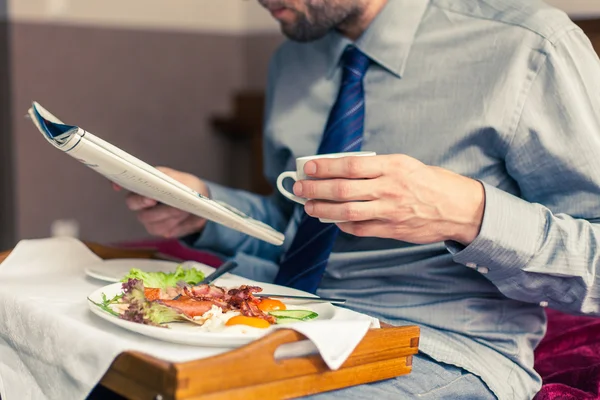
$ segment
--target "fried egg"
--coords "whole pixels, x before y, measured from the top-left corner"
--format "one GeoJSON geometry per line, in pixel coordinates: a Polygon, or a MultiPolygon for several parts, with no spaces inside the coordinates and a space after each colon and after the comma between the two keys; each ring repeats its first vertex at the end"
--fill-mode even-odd
{"type": "Polygon", "coordinates": [[[224,312],[220,307],[213,305],[210,310],[209,310],[199,317],[194,318],[195,322],[199,324],[202,323],[199,327],[200,330],[207,332],[216,332],[238,334],[246,334],[251,333],[264,332],[266,328],[257,327],[257,318],[243,316],[237,311],[230,311],[224,312]],[[227,323],[233,318],[237,318],[228,324],[227,323]]]}

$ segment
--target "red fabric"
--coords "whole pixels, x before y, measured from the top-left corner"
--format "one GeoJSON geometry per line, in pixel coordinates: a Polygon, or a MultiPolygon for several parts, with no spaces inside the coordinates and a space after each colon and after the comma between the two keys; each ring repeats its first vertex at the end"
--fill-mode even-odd
{"type": "Polygon", "coordinates": [[[565,314],[552,310],[547,310],[548,322],[548,328],[547,333],[535,352],[535,368],[542,377],[543,381],[543,386],[540,392],[536,395],[535,400],[583,400],[600,399],[600,318],[574,316],[565,314]]]}
{"type": "Polygon", "coordinates": [[[144,249],[154,250],[168,258],[172,258],[187,261],[196,261],[216,268],[224,262],[218,255],[205,251],[199,251],[181,244],[177,239],[146,239],[144,240],[117,243],[117,247],[144,249]]]}

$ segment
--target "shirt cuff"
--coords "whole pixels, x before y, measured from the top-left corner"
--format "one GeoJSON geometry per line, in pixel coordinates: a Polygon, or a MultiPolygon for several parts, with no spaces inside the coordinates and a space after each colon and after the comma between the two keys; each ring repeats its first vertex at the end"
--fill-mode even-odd
{"type": "Polygon", "coordinates": [[[503,280],[514,276],[524,268],[536,253],[544,228],[544,220],[540,207],[536,205],[482,182],[485,192],[485,205],[483,221],[479,235],[472,243],[465,247],[453,242],[446,242],[447,249],[453,254],[454,261],[475,269],[485,274],[489,280],[503,280]]]}

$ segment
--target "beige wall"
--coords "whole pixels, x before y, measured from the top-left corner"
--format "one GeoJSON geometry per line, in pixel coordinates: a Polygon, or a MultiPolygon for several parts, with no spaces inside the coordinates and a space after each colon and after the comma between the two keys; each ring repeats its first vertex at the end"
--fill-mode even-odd
{"type": "MultiPolygon", "coordinates": [[[[231,34],[242,34],[250,32],[273,32],[278,30],[277,25],[255,0],[85,0],[1,0],[8,1],[11,17],[18,20],[69,23],[80,25],[120,26],[129,28],[208,31],[231,34]]],[[[563,9],[575,17],[585,17],[600,16],[600,0],[545,0],[550,4],[563,9]]]]}
{"type": "Polygon", "coordinates": [[[544,0],[548,3],[562,9],[568,13],[574,18],[599,17],[600,15],[600,0],[544,0]]]}
{"type": "Polygon", "coordinates": [[[244,188],[248,170],[238,148],[212,130],[209,121],[212,116],[229,114],[233,94],[245,88],[263,89],[268,58],[280,39],[277,29],[270,29],[267,24],[247,25],[246,13],[269,15],[261,8],[241,0],[197,1],[177,0],[178,7],[168,6],[166,1],[150,0],[113,1],[109,0],[17,0],[11,1],[13,93],[12,99],[15,166],[16,229],[18,238],[44,237],[49,235],[52,222],[58,219],[74,219],[79,222],[81,235],[85,239],[105,242],[138,238],[145,235],[138,222],[125,208],[121,194],[114,193],[103,178],[50,147],[23,116],[32,100],[37,100],[66,121],[80,125],[152,164],[172,166],[223,184],[244,188]]]}
{"type": "Polygon", "coordinates": [[[268,13],[253,0],[126,0],[8,0],[11,18],[18,21],[63,23],[80,25],[113,26],[131,28],[179,30],[232,34],[241,34],[252,32],[278,31],[277,26],[268,13]]]}

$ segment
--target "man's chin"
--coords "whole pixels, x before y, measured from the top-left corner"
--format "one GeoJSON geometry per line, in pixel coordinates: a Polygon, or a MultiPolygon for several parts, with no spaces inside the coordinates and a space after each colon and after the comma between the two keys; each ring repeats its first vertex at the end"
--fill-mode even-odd
{"type": "Polygon", "coordinates": [[[289,39],[296,42],[306,43],[318,40],[326,36],[329,31],[313,31],[298,29],[298,27],[288,25],[281,23],[280,25],[282,34],[289,39]]]}

